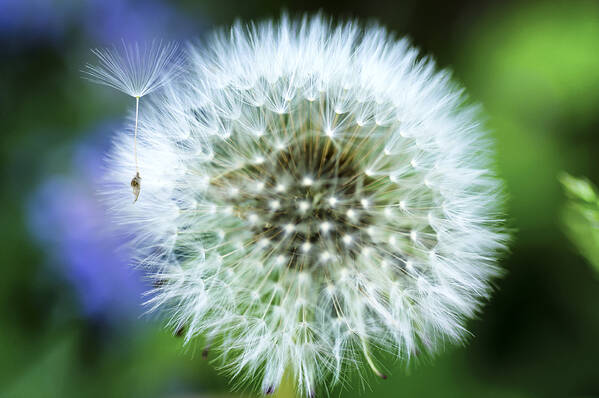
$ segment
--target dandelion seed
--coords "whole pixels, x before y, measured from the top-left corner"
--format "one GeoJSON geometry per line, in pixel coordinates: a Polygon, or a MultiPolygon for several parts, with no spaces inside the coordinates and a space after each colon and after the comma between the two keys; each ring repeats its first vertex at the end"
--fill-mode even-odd
{"type": "Polygon", "coordinates": [[[133,190],[134,198],[134,202],[136,202],[138,198],[140,193],[141,179],[139,172],[136,172],[136,176],[132,179],[130,184],[133,190]]]}
{"type": "Polygon", "coordinates": [[[208,357],[210,351],[210,347],[208,346],[206,346],[202,351],[202,355],[201,353],[202,359],[206,360],[208,357]]]}
{"type": "Polygon", "coordinates": [[[111,87],[128,95],[134,97],[136,101],[135,114],[134,141],[134,151],[135,175],[130,183],[134,196],[134,203],[138,200],[141,187],[141,179],[138,165],[137,152],[137,142],[139,107],[140,98],[164,86],[183,71],[183,60],[178,51],[178,44],[174,42],[164,43],[155,41],[141,46],[137,43],[128,46],[124,41],[121,47],[114,47],[110,49],[93,49],[92,53],[98,57],[99,65],[87,64],[84,72],[84,77],[93,82],[111,87]]]}
{"type": "Polygon", "coordinates": [[[121,184],[135,160],[130,152],[131,136],[118,135],[108,163],[111,183],[107,193],[114,202],[117,220],[131,231],[142,263],[160,280],[148,305],[165,310],[175,331],[184,324],[186,341],[203,335],[225,364],[223,370],[243,380],[255,380],[263,394],[275,393],[285,373],[291,375],[305,396],[312,397],[329,382],[345,380],[345,373],[359,363],[384,380],[379,350],[393,353],[406,362],[418,352],[435,352],[446,342],[460,342],[465,337],[465,321],[474,316],[490,293],[490,280],[500,274],[495,258],[504,248],[507,237],[501,223],[501,183],[489,169],[488,144],[474,108],[465,105],[461,89],[404,40],[396,41],[382,28],[361,29],[356,23],[333,26],[321,16],[294,21],[284,18],[278,23],[234,27],[229,35],[216,34],[207,48],[192,48],[184,84],[168,83],[163,96],[150,98],[139,141],[145,184],[144,207],[125,206],[121,184]]]}

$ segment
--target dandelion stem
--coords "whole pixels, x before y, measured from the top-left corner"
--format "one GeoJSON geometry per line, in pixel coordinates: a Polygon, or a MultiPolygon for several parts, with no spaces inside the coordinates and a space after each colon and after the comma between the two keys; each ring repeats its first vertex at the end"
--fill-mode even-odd
{"type": "Polygon", "coordinates": [[[287,370],[284,375],[281,381],[281,384],[274,388],[273,386],[272,398],[293,398],[298,397],[297,388],[294,382],[292,374],[287,370]]]}
{"type": "Polygon", "coordinates": [[[369,365],[375,374],[379,377],[383,379],[387,379],[387,375],[386,375],[379,371],[377,367],[375,365],[369,353],[366,340],[365,339],[361,337],[361,341],[364,355],[369,365]]]}
{"type": "Polygon", "coordinates": [[[137,154],[137,137],[138,121],[139,101],[140,97],[136,95],[136,107],[135,118],[134,139],[134,157],[136,173],[139,173],[137,154]]]}

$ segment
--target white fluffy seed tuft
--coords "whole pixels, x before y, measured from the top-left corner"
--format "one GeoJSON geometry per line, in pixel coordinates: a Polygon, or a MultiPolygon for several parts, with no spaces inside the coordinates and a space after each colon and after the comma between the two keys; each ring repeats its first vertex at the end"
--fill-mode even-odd
{"type": "Polygon", "coordinates": [[[488,142],[478,122],[476,110],[465,105],[462,90],[454,85],[445,71],[438,72],[430,58],[422,58],[406,39],[396,41],[382,28],[361,29],[355,22],[334,26],[319,16],[293,21],[285,17],[278,23],[268,22],[247,27],[237,23],[228,34],[217,33],[206,48],[190,47],[189,61],[179,82],[167,79],[172,73],[153,75],[174,53],[173,47],[163,46],[145,51],[126,47],[123,56],[98,51],[103,66],[89,70],[92,77],[136,97],[164,85],[163,94],[149,99],[138,132],[139,167],[144,177],[144,194],[136,204],[129,202],[129,178],[135,163],[130,134],[117,134],[109,162],[109,194],[119,223],[131,231],[140,261],[157,280],[149,305],[165,310],[174,329],[183,333],[186,341],[202,334],[229,373],[244,380],[258,379],[263,394],[275,392],[285,372],[292,375],[305,396],[313,396],[324,384],[344,380],[345,371],[362,362],[378,376],[386,377],[377,367],[378,350],[390,351],[406,361],[420,352],[436,352],[445,341],[458,342],[465,338],[465,321],[475,315],[491,291],[490,280],[501,272],[495,262],[507,239],[501,220],[501,182],[489,171],[488,142]]]}
{"type": "Polygon", "coordinates": [[[130,45],[123,42],[122,46],[103,49],[92,49],[93,54],[97,56],[100,63],[96,65],[87,64],[83,73],[85,78],[93,82],[114,88],[132,97],[140,98],[166,85],[183,72],[184,59],[181,55],[178,44],[174,42],[151,41],[153,42],[143,44],[135,43],[130,45]]]}

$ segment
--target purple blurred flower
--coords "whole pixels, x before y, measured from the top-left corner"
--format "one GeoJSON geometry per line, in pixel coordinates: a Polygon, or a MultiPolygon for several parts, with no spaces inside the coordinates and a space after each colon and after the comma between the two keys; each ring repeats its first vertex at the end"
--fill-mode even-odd
{"type": "Polygon", "coordinates": [[[0,0],[0,35],[20,34],[19,39],[29,39],[35,41],[51,41],[60,37],[65,31],[68,21],[71,20],[74,9],[72,2],[61,2],[54,0],[0,0]]]}
{"type": "Polygon", "coordinates": [[[175,9],[166,3],[156,0],[140,2],[116,0],[93,0],[88,2],[82,16],[85,20],[84,27],[91,40],[98,43],[109,44],[117,43],[123,39],[129,42],[146,40],[158,37],[178,38],[192,33],[191,23],[185,18],[177,13],[175,9]]]}
{"type": "Polygon", "coordinates": [[[95,191],[101,174],[103,148],[87,143],[76,148],[73,164],[73,170],[70,174],[52,176],[42,183],[28,205],[29,223],[32,234],[47,252],[60,273],[72,284],[80,299],[82,309],[86,316],[110,319],[136,318],[144,311],[141,307],[142,293],[145,289],[141,281],[143,277],[129,266],[130,259],[129,254],[122,246],[122,242],[116,235],[108,233],[109,218],[95,191]]]}
{"type": "Polygon", "coordinates": [[[32,42],[47,42],[60,41],[68,33],[74,30],[82,32],[90,41],[104,45],[118,42],[122,39],[130,42],[147,40],[155,38],[176,38],[189,35],[197,30],[198,22],[192,23],[166,2],[162,0],[137,1],[133,0],[90,0],[81,2],[53,0],[0,0],[0,36],[17,47],[32,42]]]}

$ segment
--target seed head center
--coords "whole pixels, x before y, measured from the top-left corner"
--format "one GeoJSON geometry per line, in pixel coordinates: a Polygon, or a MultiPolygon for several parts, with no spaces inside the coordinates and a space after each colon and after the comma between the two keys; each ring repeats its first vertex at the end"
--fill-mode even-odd
{"type": "Polygon", "coordinates": [[[355,163],[349,152],[341,152],[327,142],[315,142],[299,143],[271,156],[261,155],[263,162],[238,170],[227,177],[228,191],[238,193],[228,196],[228,201],[247,222],[255,241],[261,241],[265,256],[271,257],[284,256],[289,267],[312,267],[319,264],[342,260],[346,257],[355,255],[360,247],[369,243],[370,238],[366,232],[369,226],[369,212],[363,205],[366,186],[369,178],[355,163]]]}

